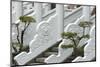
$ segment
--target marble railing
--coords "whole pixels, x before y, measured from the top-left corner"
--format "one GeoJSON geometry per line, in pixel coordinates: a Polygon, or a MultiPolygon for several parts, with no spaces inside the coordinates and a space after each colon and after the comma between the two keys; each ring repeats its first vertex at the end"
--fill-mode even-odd
{"type": "MultiPolygon", "coordinates": [[[[56,13],[52,16],[51,16],[46,20],[44,20],[36,25],[34,26],[36,26],[34,30],[33,29],[31,26],[30,28],[33,32],[35,29],[35,33],[37,34],[31,35],[35,37],[32,37],[30,44],[29,42],[30,50],[28,53],[24,52],[22,52],[16,56],[14,58],[18,64],[19,65],[24,65],[30,61],[31,60],[35,58],[43,52],[50,47],[54,45],[54,43],[55,43],[59,40],[56,38],[58,38],[57,34],[58,35],[57,31],[58,33],[57,26],[57,21],[56,23],[57,19],[56,17],[57,17],[56,13]]],[[[82,19],[81,15],[82,17],[82,7],[79,8],[73,11],[67,15],[66,16],[64,19],[64,30],[65,28],[68,24],[77,21],[75,22],[79,22],[80,18],[81,17],[82,19]],[[79,18],[78,20],[76,19],[79,18]]],[[[61,54],[59,54],[59,57],[61,57],[63,60],[59,59],[62,60],[55,63],[57,63],[62,62],[66,57],[62,58],[61,56],[63,55],[64,56],[63,52],[62,54],[62,52],[63,51],[65,51],[64,50],[59,47],[60,49],[58,50],[61,50],[59,53],[61,53],[61,54]]],[[[70,56],[72,54],[73,50],[74,49],[68,49],[67,51],[66,49],[65,52],[72,50],[71,51],[67,56],[67,57],[70,56]]],[[[46,17],[50,15],[48,14],[46,15],[44,16],[46,17]]],[[[29,29],[28,28],[27,32],[31,31],[29,29]]],[[[32,15],[32,16],[36,14],[34,13],[30,15],[32,15]]],[[[53,11],[49,12],[51,13],[55,12],[53,11]]],[[[55,55],[55,58],[58,57],[58,54],[56,57],[55,55]]],[[[46,61],[48,60],[44,61],[48,63],[50,63],[46,61]]],[[[52,61],[51,59],[50,62],[52,61]]],[[[25,39],[27,39],[26,37],[25,39]]]]}
{"type": "MultiPolygon", "coordinates": [[[[80,14],[82,10],[82,8],[81,7],[74,10],[72,11],[69,11],[69,10],[65,11],[66,13],[69,13],[65,15],[65,18],[64,18],[64,25],[68,25],[69,23],[72,23],[72,21],[75,21],[75,19],[77,19],[81,14],[80,14]],[[70,20],[73,17],[73,15],[76,16],[75,19],[70,20]],[[68,19],[68,22],[67,22],[67,19],[68,19]],[[68,12],[67,11],[68,11],[68,12]],[[68,17],[67,17],[68,16],[68,17]]],[[[36,33],[36,27],[37,27],[38,23],[36,22],[36,23],[31,23],[27,29],[24,37],[24,44],[28,45],[29,43],[33,38],[36,33]]],[[[51,16],[53,16],[54,14],[56,14],[56,10],[55,9],[48,11],[49,12],[43,15],[42,17],[43,18],[43,20],[46,20],[47,21],[47,19],[49,19],[51,16]]],[[[35,12],[29,13],[26,14],[27,16],[33,16],[34,18],[36,18],[35,12]]],[[[15,26],[12,26],[14,28],[14,31],[12,31],[13,33],[17,33],[15,32],[16,31],[16,28],[14,28],[15,26]]],[[[20,24],[19,28],[21,30],[21,27],[23,27],[23,24],[20,24]]],[[[13,13],[12,15],[13,15],[13,18],[12,19],[14,23],[14,16],[16,15],[13,13]]],[[[13,37],[15,39],[15,37],[16,35],[13,37]]],[[[56,22],[56,19],[55,22],[56,22]]]]}
{"type": "MultiPolygon", "coordinates": [[[[44,20],[46,20],[51,16],[53,16],[56,12],[56,8],[51,10],[50,10],[42,16],[44,20]]],[[[64,10],[64,17],[67,17],[68,14],[72,12],[72,10],[66,9],[68,10],[64,10]]]]}
{"type": "MultiPolygon", "coordinates": [[[[60,63],[63,62],[67,58],[72,55],[72,52],[73,52],[73,48],[64,49],[60,46],[64,44],[67,44],[70,42],[69,40],[66,40],[65,39],[59,44],[59,47],[58,47],[58,54],[57,55],[53,54],[49,56],[48,58],[45,59],[45,61],[44,61],[45,63],[60,63]]],[[[67,25],[67,27],[64,29],[65,32],[71,32],[74,31],[75,32],[81,33],[79,35],[82,35],[82,31],[81,30],[83,29],[78,26],[79,23],[80,23],[80,21],[82,21],[83,18],[84,18],[83,16],[77,19],[75,23],[71,23],[67,25]]],[[[87,52],[89,52],[90,50],[93,49],[93,52],[90,53],[90,54],[93,54],[93,57],[89,59],[87,59],[87,61],[94,58],[95,56],[94,56],[95,55],[95,50],[94,49],[96,47],[94,46],[95,45],[95,43],[93,43],[94,45],[91,48],[89,48],[91,45],[89,45],[89,47],[85,48],[85,51],[88,50],[87,52]],[[89,48],[89,49],[88,48],[89,48]]],[[[88,39],[83,39],[79,44],[81,46],[81,44],[85,44],[88,41],[88,39]]],[[[82,61],[80,60],[80,57],[78,57],[75,60],[72,61],[75,62],[78,61],[78,58],[79,60],[82,61]]],[[[95,20],[94,16],[91,17],[91,21],[95,20]]],[[[86,29],[86,33],[89,33],[89,28],[86,29]]],[[[95,21],[93,22],[95,24],[95,21]]],[[[94,40],[93,42],[95,42],[94,40]]],[[[86,52],[85,54],[87,54],[86,52]]],[[[84,59],[86,61],[86,59],[84,59]]],[[[93,36],[95,36],[93,35],[93,36]]],[[[91,28],[92,29],[92,28],[91,28]]],[[[91,32],[91,31],[90,31],[91,32]]],[[[88,46],[88,45],[87,45],[88,46]]],[[[87,57],[88,58],[88,57],[87,57]]],[[[82,58],[81,58],[82,59],[82,58]]]]}
{"type": "Polygon", "coordinates": [[[95,47],[96,49],[95,36],[95,25],[91,28],[90,33],[90,39],[86,42],[88,42],[84,49],[84,57],[79,57],[81,56],[76,57],[72,62],[76,62],[85,61],[91,61],[95,59],[96,57],[96,52],[95,54],[96,50],[95,47]]]}
{"type": "Polygon", "coordinates": [[[65,17],[64,18],[64,27],[65,27],[70,23],[76,22],[75,21],[76,19],[82,16],[82,9],[83,11],[82,7],[80,7],[76,9],[71,12],[65,17]],[[73,18],[73,19],[72,20],[72,18],[73,18]]]}
{"type": "Polygon", "coordinates": [[[57,26],[55,21],[56,19],[55,15],[56,16],[55,14],[54,16],[53,16],[49,19],[47,20],[49,21],[42,21],[42,22],[38,24],[37,29],[37,33],[34,37],[32,41],[31,41],[29,45],[30,47],[30,51],[28,53],[24,52],[22,52],[15,57],[14,59],[16,60],[19,65],[23,65],[27,63],[28,62],[33,59],[40,54],[50,47],[54,45],[53,44],[57,42],[57,35],[56,37],[57,33],[57,28],[56,30],[57,26]]]}
{"type": "MultiPolygon", "coordinates": [[[[73,48],[72,48],[65,49],[61,48],[61,45],[68,43],[70,43],[70,41],[68,40],[63,39],[63,41],[59,44],[58,53],[57,55],[53,55],[55,54],[48,56],[50,57],[46,58],[44,62],[47,63],[60,63],[64,61],[64,60],[70,56],[71,56],[72,52],[73,52],[73,48]]],[[[69,31],[70,28],[72,28],[70,27],[79,23],[79,20],[80,22],[82,18],[83,20],[83,16],[79,18],[74,22],[76,23],[72,23],[67,26],[64,30],[65,30],[65,32],[69,31]]]]}

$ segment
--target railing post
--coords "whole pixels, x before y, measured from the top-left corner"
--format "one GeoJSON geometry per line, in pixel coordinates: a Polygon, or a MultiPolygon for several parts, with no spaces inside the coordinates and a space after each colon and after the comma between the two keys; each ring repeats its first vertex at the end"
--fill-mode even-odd
{"type": "Polygon", "coordinates": [[[36,22],[38,22],[38,23],[42,21],[42,3],[37,2],[39,3],[35,2],[34,4],[36,16],[36,22]]]}
{"type": "Polygon", "coordinates": [[[85,21],[89,21],[90,19],[90,6],[83,6],[83,11],[84,19],[85,21]]]}
{"type": "Polygon", "coordinates": [[[16,16],[16,20],[14,21],[17,21],[18,20],[21,15],[22,17],[23,12],[22,11],[22,4],[23,6],[22,2],[17,2],[16,0],[15,7],[14,6],[16,13],[15,18],[16,16]]]}
{"type": "Polygon", "coordinates": [[[57,21],[58,33],[58,39],[61,39],[61,34],[64,30],[63,31],[64,21],[64,5],[60,4],[56,4],[56,9],[57,21]]]}

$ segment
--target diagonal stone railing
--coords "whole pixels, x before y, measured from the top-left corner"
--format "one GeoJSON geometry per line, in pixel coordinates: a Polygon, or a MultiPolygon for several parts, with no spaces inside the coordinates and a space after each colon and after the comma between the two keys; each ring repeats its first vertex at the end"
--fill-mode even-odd
{"type": "MultiPolygon", "coordinates": [[[[24,65],[30,61],[31,60],[35,58],[47,49],[52,46],[53,46],[53,44],[57,42],[59,40],[58,37],[59,37],[57,31],[58,33],[57,22],[56,23],[57,19],[56,17],[58,16],[55,14],[52,16],[51,16],[48,15],[44,17],[46,17],[49,16],[49,18],[46,20],[44,20],[36,25],[37,29],[36,30],[36,34],[32,36],[34,36],[34,37],[30,43],[29,42],[30,50],[28,53],[24,52],[22,52],[16,56],[14,58],[18,64],[19,65],[24,65]]],[[[64,21],[64,28],[70,23],[74,23],[72,22],[78,19],[76,18],[80,18],[82,14],[82,7],[79,8],[73,11],[67,15],[65,16],[64,21]],[[71,19],[72,18],[74,19],[71,19]]],[[[31,14],[31,15],[35,15],[33,14],[35,13],[31,14]]],[[[69,51],[71,50],[73,49],[69,49],[69,51]]]]}
{"type": "Polygon", "coordinates": [[[95,60],[96,55],[95,57],[96,53],[95,55],[96,50],[95,47],[96,47],[95,38],[95,24],[91,29],[90,34],[90,38],[87,42],[89,43],[85,46],[84,53],[84,57],[79,57],[81,56],[76,57],[72,62],[76,62],[85,61],[90,61],[95,60]]]}
{"type": "MultiPolygon", "coordinates": [[[[17,62],[19,65],[23,65],[30,61],[32,59],[33,59],[41,53],[50,47],[54,45],[53,44],[57,42],[57,36],[58,38],[56,31],[57,31],[56,28],[57,27],[56,24],[56,16],[52,16],[46,21],[44,21],[38,24],[37,27],[39,27],[37,31],[38,31],[36,35],[35,34],[34,38],[29,45],[30,45],[30,52],[29,53],[23,52],[18,55],[14,58],[17,62]],[[49,36],[50,38],[54,38],[52,39],[51,40],[49,44],[48,40],[49,36]],[[45,30],[49,30],[49,31],[45,31],[45,30]],[[51,29],[53,31],[50,32],[51,29]],[[36,42],[38,43],[40,44],[36,44],[36,42]],[[43,29],[40,28],[44,27],[43,28],[43,29]],[[42,29],[43,31],[41,31],[42,29]],[[44,33],[42,32],[44,31],[44,33]],[[40,35],[41,33],[41,37],[40,35]],[[50,37],[49,35],[50,33],[50,37]],[[55,39],[54,37],[55,35],[55,39]],[[43,46],[42,44],[43,42],[43,46]],[[50,30],[49,29],[50,27],[50,30]],[[25,61],[22,61],[23,60],[25,61]]],[[[80,12],[77,11],[79,10],[76,10],[72,12],[74,16],[75,14],[76,16],[76,12],[78,17],[80,12]]],[[[68,15],[70,19],[72,15],[69,14],[70,15],[68,15]]],[[[76,18],[77,20],[77,17],[76,18]]]]}
{"type": "MultiPolygon", "coordinates": [[[[63,62],[66,58],[70,57],[72,55],[72,52],[73,52],[73,48],[63,49],[63,48],[61,48],[61,45],[63,45],[63,44],[67,44],[71,42],[68,40],[63,39],[63,41],[59,44],[59,48],[58,48],[58,54],[56,55],[55,54],[50,55],[49,57],[45,59],[45,61],[44,61],[45,63],[60,63],[63,62]]],[[[80,21],[82,21],[84,17],[82,16],[75,21],[74,23],[71,23],[67,25],[67,27],[64,29],[65,30],[65,32],[72,32],[72,31],[80,33],[79,35],[82,35],[82,31],[81,31],[82,29],[78,25],[80,23],[80,21]]],[[[89,48],[91,45],[88,46],[88,48],[85,48],[85,51],[87,51],[87,52],[91,51],[92,48],[95,48],[95,46],[93,45],[92,48],[89,48]]],[[[81,46],[81,44],[85,44],[87,42],[88,39],[83,39],[80,43],[79,46],[81,46]]],[[[91,22],[93,22],[93,25],[95,25],[95,21],[92,21],[95,20],[95,16],[93,16],[90,18],[91,22]]],[[[78,61],[78,58],[79,60],[82,61],[81,59],[83,58],[78,57],[75,60],[72,61],[75,62],[78,61]]],[[[93,54],[92,60],[95,57],[94,55],[95,55],[95,50],[89,54],[93,54]]],[[[87,57],[83,60],[84,61],[84,60],[87,60],[87,61],[90,60],[91,58],[87,59],[88,57],[87,57]]],[[[86,29],[86,33],[89,33],[89,28],[86,29]]],[[[88,53],[85,53],[85,54],[88,54],[88,53]]],[[[93,35],[93,36],[95,36],[93,35]]],[[[95,44],[93,43],[93,44],[95,44]]],[[[90,31],[91,32],[91,31],[90,31]]],[[[94,41],[93,42],[94,42],[94,41]]]]}
{"type": "MultiPolygon", "coordinates": [[[[67,40],[63,39],[63,41],[59,44],[58,53],[57,55],[53,55],[55,54],[48,56],[50,57],[46,58],[44,62],[47,63],[60,63],[64,61],[64,60],[70,56],[71,56],[72,52],[73,52],[73,48],[71,48],[65,49],[61,48],[61,45],[68,43],[70,43],[70,40],[67,40]]],[[[76,23],[70,23],[64,30],[64,32],[72,31],[68,29],[70,29],[72,28],[70,27],[79,23],[79,20],[80,22],[82,18],[83,20],[83,16],[79,18],[74,22],[76,23]]]]}
{"type": "MultiPolygon", "coordinates": [[[[73,11],[70,11],[70,10],[64,11],[66,14],[64,15],[64,27],[66,27],[66,25],[68,25],[69,23],[73,23],[73,21],[75,21],[76,19],[82,15],[82,7],[79,7],[79,8],[73,10],[73,11]],[[75,18],[74,16],[76,16],[75,18]],[[73,19],[71,19],[72,17],[73,19]],[[74,18],[73,17],[74,17],[74,18]]],[[[37,22],[36,23],[31,23],[30,26],[27,29],[24,37],[24,44],[28,45],[31,40],[31,41],[36,33],[36,26],[39,24],[37,22]]],[[[42,17],[43,18],[43,20],[46,20],[47,21],[47,19],[48,19],[56,13],[56,10],[55,9],[48,11],[48,13],[44,14],[42,17]]],[[[27,16],[33,16],[34,18],[36,18],[36,13],[34,12],[33,13],[28,13],[26,14],[27,16]]],[[[22,23],[21,26],[18,28],[21,29],[22,26],[22,23]]],[[[16,28],[13,26],[13,28],[16,28]]],[[[14,38],[16,37],[14,36],[14,38]]],[[[13,15],[14,16],[14,15],[13,15]]],[[[56,21],[55,22],[56,22],[56,21]]],[[[14,31],[15,31],[15,30],[14,31]]],[[[14,33],[14,32],[13,32],[14,33]]]]}
{"type": "Polygon", "coordinates": [[[34,37],[34,38],[29,45],[30,47],[30,52],[29,53],[23,52],[18,55],[14,58],[17,62],[19,65],[23,65],[30,61],[32,59],[39,55],[39,54],[47,49],[52,46],[53,46],[53,44],[57,42],[57,38],[56,34],[57,35],[56,31],[57,31],[55,24],[56,25],[55,19],[56,21],[56,16],[55,18],[56,15],[52,16],[48,21],[44,21],[39,24],[38,23],[37,29],[37,33],[34,37]],[[55,36],[55,39],[54,37],[55,36]]]}

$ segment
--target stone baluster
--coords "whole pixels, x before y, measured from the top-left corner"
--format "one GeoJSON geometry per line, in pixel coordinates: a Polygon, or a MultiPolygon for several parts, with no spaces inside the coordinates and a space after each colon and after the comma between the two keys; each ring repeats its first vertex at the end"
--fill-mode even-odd
{"type": "Polygon", "coordinates": [[[57,20],[58,33],[58,40],[61,39],[61,34],[64,30],[63,31],[64,21],[64,5],[60,4],[56,4],[56,8],[57,20]]]}
{"type": "Polygon", "coordinates": [[[36,16],[36,22],[38,22],[38,23],[42,21],[42,3],[37,2],[39,3],[35,2],[34,4],[36,16]]]}
{"type": "Polygon", "coordinates": [[[83,9],[84,21],[89,21],[90,19],[90,6],[83,6],[83,9]]]}

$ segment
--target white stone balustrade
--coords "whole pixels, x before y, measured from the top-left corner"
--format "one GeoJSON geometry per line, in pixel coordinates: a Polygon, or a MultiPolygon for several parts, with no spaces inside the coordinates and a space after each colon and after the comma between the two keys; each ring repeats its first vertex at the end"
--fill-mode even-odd
{"type": "Polygon", "coordinates": [[[23,52],[18,55],[14,58],[17,62],[19,65],[23,65],[30,61],[32,59],[33,59],[41,53],[50,47],[54,45],[53,44],[57,42],[58,38],[57,40],[57,28],[56,21],[55,23],[56,17],[55,16],[51,17],[48,21],[44,21],[38,24],[37,29],[37,33],[34,37],[34,38],[29,45],[30,45],[30,52],[29,53],[23,52]]]}
{"type": "MultiPolygon", "coordinates": [[[[72,52],[73,52],[73,48],[65,49],[61,48],[61,45],[65,44],[63,45],[65,45],[69,43],[71,41],[67,40],[63,40],[63,41],[64,42],[60,43],[58,51],[59,51],[58,54],[58,55],[51,54],[53,55],[51,55],[47,58],[46,58],[44,62],[47,63],[60,63],[64,61],[64,60],[70,56],[71,56],[72,52]],[[66,43],[66,41],[67,41],[67,42],[66,43]],[[66,55],[65,56],[65,54],[66,54],[66,55]]],[[[66,28],[64,28],[64,31],[67,32],[77,32],[78,34],[78,35],[82,36],[82,31],[83,29],[77,25],[81,22],[79,21],[83,21],[84,20],[84,16],[81,16],[80,18],[76,20],[76,22],[68,24],[66,28]]],[[[82,39],[79,44],[79,46],[80,46],[84,45],[87,41],[89,39],[82,39]]],[[[85,35],[86,34],[90,33],[89,32],[89,27],[88,29],[87,27],[85,35]]],[[[95,19],[93,15],[90,19],[90,21],[94,20],[95,19]]],[[[95,23],[94,21],[93,23],[95,23]]]]}
{"type": "Polygon", "coordinates": [[[96,47],[95,38],[96,33],[95,35],[95,24],[91,29],[90,34],[90,38],[87,42],[89,43],[85,46],[84,51],[84,57],[82,57],[78,56],[77,58],[72,61],[73,62],[86,61],[90,61],[94,60],[96,56],[94,55],[96,55],[95,52],[96,48],[95,50],[96,47]]]}
{"type": "MultiPolygon", "coordinates": [[[[81,37],[82,33],[82,28],[77,25],[83,20],[88,21],[93,21],[95,25],[95,17],[93,16],[91,20],[90,13],[90,7],[88,6],[84,6],[77,8],[70,12],[66,12],[66,15],[64,15],[65,11],[64,9],[64,5],[56,4],[56,8],[50,12],[49,13],[50,9],[50,4],[45,4],[44,8],[45,8],[44,12],[49,12],[44,14],[46,15],[43,15],[43,4],[41,3],[35,2],[34,5],[34,10],[35,12],[28,15],[29,16],[34,16],[36,20],[36,23],[32,23],[26,31],[24,38],[24,44],[29,44],[30,50],[28,53],[24,52],[22,52],[16,56],[14,58],[18,64],[19,65],[24,65],[26,64],[33,59],[34,59],[39,55],[50,47],[54,45],[53,44],[62,39],[61,37],[61,33],[64,31],[65,32],[78,32],[81,37]],[[46,21],[45,19],[46,17],[46,21]]],[[[70,41],[68,40],[63,39],[63,41],[59,44],[58,51],[58,55],[54,55],[54,54],[45,59],[44,63],[60,63],[62,62],[67,58],[72,55],[73,49],[74,48],[65,49],[61,48],[61,45],[65,44],[69,42],[70,44],[70,41]]],[[[93,38],[91,38],[88,42],[90,43],[87,44],[87,48],[85,48],[85,59],[83,59],[82,57],[82,60],[86,60],[86,59],[88,60],[92,59],[90,58],[89,57],[90,55],[94,54],[95,54],[94,50],[95,51],[93,47],[95,47],[94,45],[92,46],[90,44],[95,43],[93,38]],[[93,52],[90,51],[92,50],[94,51],[93,52]],[[89,48],[90,46],[92,47],[90,48],[89,48]],[[92,52],[90,54],[89,52],[92,52]],[[88,56],[88,53],[89,53],[89,56],[88,56]],[[92,41],[94,42],[91,42],[92,41]]],[[[15,6],[19,6],[20,7],[15,7],[16,10],[15,15],[16,19],[13,21],[18,20],[19,17],[22,16],[22,3],[17,2],[15,6]]],[[[83,44],[87,42],[87,40],[88,39],[85,39],[81,41],[79,45],[80,47],[83,44]]],[[[86,30],[86,34],[89,33],[89,29],[87,27],[86,30]]],[[[24,25],[22,24],[21,23],[20,28],[24,25]]],[[[95,56],[93,55],[92,60],[95,56]]],[[[14,32],[14,36],[15,34],[17,32],[14,32]]],[[[91,34],[93,37],[94,35],[93,33],[93,35],[91,34]]],[[[76,59],[75,61],[77,61],[76,59]]]]}
{"type": "MultiPolygon", "coordinates": [[[[36,33],[36,27],[38,23],[31,23],[27,29],[25,33],[24,39],[24,43],[25,47],[27,45],[29,45],[29,43],[33,38],[36,33]]],[[[34,18],[38,18],[36,16],[36,12],[32,12],[34,13],[27,15],[29,16],[33,16],[34,18]]],[[[15,35],[11,38],[13,38],[13,42],[17,42],[16,37],[18,35],[15,35]]],[[[22,29],[23,25],[24,24],[20,23],[19,28],[20,32],[22,29]]],[[[13,26],[14,30],[12,30],[14,34],[15,32],[17,34],[16,30],[16,26],[13,26]],[[15,28],[14,29],[14,27],[15,27],[15,28]]],[[[15,22],[14,18],[17,18],[13,16],[17,16],[15,14],[11,15],[14,17],[12,18],[14,21],[15,22]]],[[[56,12],[56,10],[54,14],[53,12],[53,16],[56,12]]],[[[48,18],[51,16],[52,16],[50,13],[50,16],[48,18]]],[[[14,4],[13,3],[13,5],[14,5],[14,4]]],[[[37,7],[37,9],[38,9],[38,8],[37,7]]],[[[37,14],[38,14],[38,13],[37,12],[37,14]]],[[[43,17],[43,16],[42,15],[42,17],[43,17]]],[[[47,17],[47,16],[46,15],[46,17],[47,17]]]]}
{"type": "MultiPolygon", "coordinates": [[[[55,55],[54,54],[49,56],[49,57],[45,59],[45,63],[61,63],[62,62],[67,58],[72,55],[73,49],[73,48],[64,49],[60,46],[63,45],[67,45],[71,43],[71,41],[69,40],[62,39],[64,40],[59,44],[58,53],[59,54],[55,55]]],[[[64,32],[72,31],[73,30],[69,30],[72,26],[80,22],[83,18],[83,16],[79,18],[74,22],[76,23],[72,23],[70,24],[65,28],[64,32]]]]}
{"type": "MultiPolygon", "coordinates": [[[[38,23],[31,23],[27,29],[24,37],[24,45],[29,45],[29,42],[33,39],[34,35],[36,34],[36,27],[38,23]]],[[[67,18],[72,18],[74,14],[74,15],[79,17],[79,15],[82,15],[80,13],[82,11],[82,9],[80,10],[79,8],[77,11],[75,10],[74,13],[72,11],[73,15],[71,15],[69,14],[69,12],[68,13],[69,15],[67,15],[68,17],[67,18]],[[77,13],[77,11],[79,12],[77,13]],[[70,16],[69,16],[70,15],[70,16]]],[[[31,14],[29,14],[28,16],[33,16],[34,18],[36,18],[35,16],[36,16],[35,12],[31,14]]],[[[73,20],[74,21],[76,19],[68,20],[70,24],[70,22],[72,23],[71,21],[73,20]]],[[[22,26],[24,26],[22,24],[20,25],[19,29],[21,29],[22,26]]],[[[50,16],[49,16],[48,19],[50,16],[52,16],[52,14],[50,14],[50,16]]],[[[53,13],[53,15],[57,12],[53,13]]],[[[14,30],[14,32],[16,33],[15,31],[17,30],[14,30]]],[[[16,42],[15,40],[13,42],[16,42]]],[[[64,20],[66,20],[66,18],[64,20]]],[[[15,36],[13,38],[15,38],[15,36]]],[[[46,18],[47,18],[47,15],[46,18]]],[[[77,18],[77,17],[74,17],[77,18]]],[[[66,22],[63,22],[66,23],[66,22]]],[[[16,28],[13,28],[16,29],[16,28]]],[[[67,23],[68,24],[68,23],[67,23]]]]}
{"type": "MultiPolygon", "coordinates": [[[[37,29],[37,34],[35,35],[33,40],[31,41],[30,46],[30,52],[28,53],[23,52],[18,55],[14,58],[17,62],[20,66],[21,65],[25,64],[31,60],[32,59],[33,59],[41,53],[50,47],[54,45],[53,44],[57,42],[57,41],[61,39],[61,35],[57,35],[60,34],[63,32],[62,28],[63,30],[62,26],[63,28],[63,17],[64,15],[60,13],[63,13],[63,10],[59,12],[57,11],[57,13],[57,14],[52,17],[49,17],[51,18],[47,20],[49,21],[42,21],[42,22],[38,24],[37,29]],[[56,20],[57,22],[58,23],[55,22],[56,20]],[[24,55],[25,58],[23,58],[24,55]],[[59,28],[60,26],[60,30],[59,28]],[[57,21],[58,20],[60,21],[57,21]],[[22,61],[23,60],[25,61],[22,61]]],[[[57,9],[58,10],[63,9],[63,5],[58,5],[57,4],[57,9]],[[60,8],[58,8],[58,7],[62,7],[60,8]]]]}

